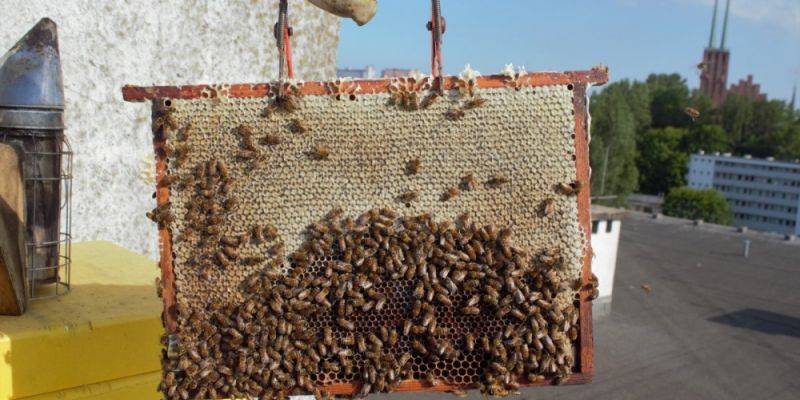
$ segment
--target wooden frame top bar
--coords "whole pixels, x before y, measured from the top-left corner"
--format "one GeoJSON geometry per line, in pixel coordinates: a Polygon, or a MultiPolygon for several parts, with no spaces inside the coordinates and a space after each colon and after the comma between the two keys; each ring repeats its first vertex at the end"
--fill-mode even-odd
{"type": "MultiPolygon", "coordinates": [[[[131,102],[139,102],[158,99],[190,99],[215,98],[222,85],[155,86],[144,87],[140,86],[127,85],[122,88],[123,100],[131,102]]],[[[602,85],[608,81],[608,70],[604,67],[595,67],[589,70],[562,72],[542,72],[530,73],[521,77],[519,84],[523,86],[538,86],[568,84],[585,84],[602,85]]],[[[257,83],[255,84],[241,84],[223,85],[229,98],[266,97],[272,96],[273,85],[269,83],[257,83]]],[[[358,80],[358,89],[353,94],[364,94],[386,92],[392,79],[381,79],[379,80],[358,80]]],[[[495,88],[506,87],[511,80],[505,75],[478,76],[477,81],[479,88],[495,88]]],[[[307,82],[301,86],[300,93],[304,95],[323,95],[330,94],[324,82],[307,82]]],[[[445,77],[444,84],[446,88],[451,89],[456,87],[458,77],[445,77]]],[[[433,89],[438,89],[438,81],[435,81],[433,89]]]]}

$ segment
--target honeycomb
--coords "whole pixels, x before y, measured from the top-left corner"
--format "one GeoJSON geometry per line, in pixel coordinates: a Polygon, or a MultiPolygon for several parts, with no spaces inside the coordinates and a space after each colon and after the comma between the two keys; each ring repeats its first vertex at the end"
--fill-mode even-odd
{"type": "MultiPolygon", "coordinates": [[[[439,221],[457,221],[465,211],[476,225],[513,229],[514,245],[528,256],[557,248],[560,260],[554,281],[571,282],[578,279],[587,238],[578,222],[577,197],[563,193],[576,178],[573,98],[572,85],[524,87],[446,91],[434,102],[424,90],[400,101],[393,93],[309,95],[291,97],[291,107],[279,106],[275,98],[171,99],[164,115],[164,102],[155,106],[154,129],[165,127],[170,189],[169,218],[159,219],[173,238],[173,267],[179,312],[178,333],[183,353],[196,347],[203,330],[198,326],[219,324],[223,314],[236,315],[251,298],[247,283],[269,269],[280,268],[285,275],[299,279],[319,277],[330,263],[341,261],[342,253],[311,256],[309,265],[299,270],[290,253],[309,252],[309,225],[324,219],[332,208],[353,219],[375,209],[393,209],[401,219],[424,215],[439,221]],[[220,249],[192,231],[237,241],[235,253],[219,255],[220,249]],[[199,207],[222,210],[218,221],[191,221],[199,207]],[[224,177],[206,181],[197,175],[220,174],[219,165],[225,169],[224,177]],[[418,170],[409,169],[417,160],[418,170]]],[[[435,315],[440,339],[460,348],[457,355],[433,361],[414,353],[412,338],[401,334],[390,353],[395,358],[407,352],[414,354],[403,379],[430,380],[430,376],[454,386],[473,387],[483,382],[490,360],[479,351],[464,351],[465,334],[497,338],[513,324],[510,316],[464,315],[456,309],[468,300],[469,291],[450,293],[451,305],[438,305],[435,315]]],[[[307,318],[307,329],[317,339],[330,326],[336,339],[368,335],[386,328],[400,331],[414,300],[412,295],[419,278],[379,280],[374,289],[387,299],[383,310],[352,313],[353,332],[338,327],[333,313],[319,313],[307,318]]],[[[354,351],[352,371],[313,371],[309,378],[319,386],[364,381],[367,365],[363,354],[354,351]]],[[[170,398],[183,398],[199,390],[188,374],[175,373],[165,365],[165,391],[170,398]]],[[[565,309],[574,304],[575,290],[567,285],[552,285],[553,301],[565,309]]],[[[205,385],[202,393],[221,396],[248,392],[228,382],[211,392],[205,385]]],[[[216,360],[236,360],[236,349],[221,347],[231,354],[215,354],[216,360]]],[[[531,275],[522,280],[527,287],[534,288],[531,275]]]]}

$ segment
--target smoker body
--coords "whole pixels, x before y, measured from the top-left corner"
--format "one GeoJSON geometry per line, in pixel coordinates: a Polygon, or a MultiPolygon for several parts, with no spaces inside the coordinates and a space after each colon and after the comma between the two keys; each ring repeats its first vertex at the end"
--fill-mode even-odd
{"type": "Polygon", "coordinates": [[[13,145],[23,153],[23,163],[26,198],[26,219],[28,275],[28,292],[30,298],[60,294],[68,290],[69,272],[69,202],[71,187],[71,154],[65,137],[63,120],[64,106],[63,88],[56,25],[52,20],[45,18],[40,21],[0,59],[0,141],[13,145]],[[41,292],[36,286],[55,284],[55,294],[51,291],[41,292]]]}

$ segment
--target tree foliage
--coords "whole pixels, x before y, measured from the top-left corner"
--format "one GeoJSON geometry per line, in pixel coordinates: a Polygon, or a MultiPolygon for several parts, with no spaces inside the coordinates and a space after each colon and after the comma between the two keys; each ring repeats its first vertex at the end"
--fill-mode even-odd
{"type": "Polygon", "coordinates": [[[628,81],[621,81],[610,85],[599,95],[592,96],[592,141],[590,145],[590,160],[593,173],[592,192],[598,194],[618,194],[624,196],[636,190],[638,182],[638,172],[635,164],[636,148],[635,138],[638,125],[650,123],[638,115],[643,104],[647,104],[645,88],[640,84],[632,84],[628,81]]]}
{"type": "Polygon", "coordinates": [[[671,190],[664,200],[663,210],[664,214],[674,217],[692,219],[694,220],[699,219],[712,223],[728,225],[732,223],[732,213],[724,197],[717,190],[696,190],[685,187],[682,187],[671,190]]]}
{"type": "Polygon", "coordinates": [[[639,155],[637,162],[640,173],[640,191],[649,194],[660,194],[667,193],[671,188],[685,185],[684,177],[688,155],[682,148],[682,144],[689,135],[687,129],[681,128],[668,127],[664,128],[650,128],[640,136],[638,141],[639,155]]]}
{"type": "Polygon", "coordinates": [[[800,113],[790,109],[785,102],[777,100],[755,100],[731,92],[721,107],[713,109],[710,99],[700,94],[698,90],[689,90],[685,79],[678,74],[651,74],[644,82],[623,80],[614,83],[592,96],[592,141],[591,146],[592,194],[618,195],[623,197],[636,190],[646,193],[658,194],[683,185],[685,165],[688,155],[702,150],[708,152],[731,152],[737,155],[751,154],[756,157],[772,156],[781,159],[800,159],[800,113]],[[697,110],[700,116],[693,120],[686,112],[687,106],[697,110]]]}
{"type": "Polygon", "coordinates": [[[650,108],[653,128],[680,127],[687,127],[693,121],[683,112],[689,103],[689,90],[685,79],[678,74],[674,73],[672,74],[652,74],[648,76],[646,83],[649,89],[651,96],[650,108]]]}

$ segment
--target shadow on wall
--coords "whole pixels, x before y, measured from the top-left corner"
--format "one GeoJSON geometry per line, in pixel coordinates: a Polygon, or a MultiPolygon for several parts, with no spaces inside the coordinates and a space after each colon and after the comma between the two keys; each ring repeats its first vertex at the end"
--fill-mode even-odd
{"type": "Polygon", "coordinates": [[[785,315],[763,310],[755,309],[744,309],[737,311],[720,315],[709,319],[710,321],[740,328],[752,330],[773,335],[783,335],[800,338],[800,318],[785,315]]]}

